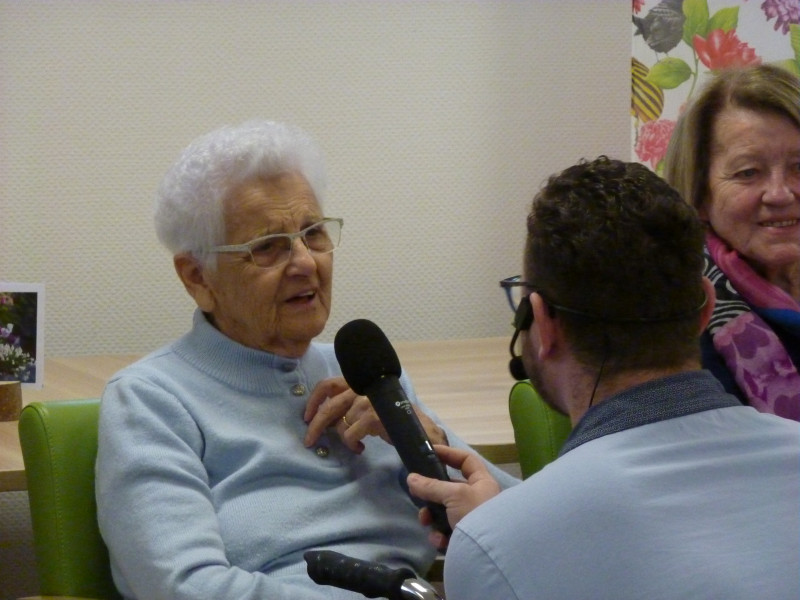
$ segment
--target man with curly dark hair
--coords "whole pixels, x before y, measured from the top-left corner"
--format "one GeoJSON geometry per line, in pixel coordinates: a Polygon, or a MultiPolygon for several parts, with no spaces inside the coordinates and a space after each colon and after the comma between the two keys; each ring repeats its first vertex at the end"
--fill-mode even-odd
{"type": "MultiPolygon", "coordinates": [[[[573,599],[681,598],[797,598],[800,594],[800,509],[800,432],[794,422],[741,405],[700,363],[699,336],[715,307],[714,287],[703,275],[703,226],[694,209],[672,188],[643,165],[601,158],[573,166],[550,179],[534,200],[527,222],[528,232],[515,326],[522,353],[512,359],[516,376],[528,375],[547,402],[570,417],[574,428],[556,460],[517,486],[503,492],[473,453],[437,446],[441,459],[462,471],[466,482],[442,482],[411,474],[408,483],[414,495],[446,505],[453,530],[443,572],[447,597],[462,600],[522,598],[573,599]]],[[[420,520],[430,521],[424,509],[420,520]]]]}

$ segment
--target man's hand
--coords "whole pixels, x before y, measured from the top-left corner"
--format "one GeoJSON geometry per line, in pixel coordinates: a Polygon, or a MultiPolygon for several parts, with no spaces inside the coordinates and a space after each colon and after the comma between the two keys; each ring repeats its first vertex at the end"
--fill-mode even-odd
{"type": "MultiPolygon", "coordinates": [[[[407,481],[411,494],[421,499],[444,505],[446,509],[449,523],[453,528],[468,513],[500,492],[500,486],[490,474],[483,461],[475,454],[465,450],[437,445],[433,447],[439,457],[446,465],[460,470],[466,481],[442,481],[422,476],[416,473],[409,474],[407,481]]],[[[420,511],[420,522],[425,525],[430,524],[430,515],[426,507],[420,511]]],[[[441,548],[441,540],[434,544],[441,548]]]]}

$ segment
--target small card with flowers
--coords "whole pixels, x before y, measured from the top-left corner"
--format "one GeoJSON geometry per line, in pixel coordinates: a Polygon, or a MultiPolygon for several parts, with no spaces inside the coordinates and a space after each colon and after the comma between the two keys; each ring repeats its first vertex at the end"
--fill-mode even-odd
{"type": "Polygon", "coordinates": [[[4,282],[0,280],[0,381],[20,381],[23,387],[41,388],[43,384],[44,368],[44,284],[4,282]]]}

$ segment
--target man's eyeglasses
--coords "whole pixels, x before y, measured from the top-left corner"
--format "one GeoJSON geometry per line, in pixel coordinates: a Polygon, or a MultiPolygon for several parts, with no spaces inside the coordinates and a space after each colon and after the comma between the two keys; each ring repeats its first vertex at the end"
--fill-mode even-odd
{"type": "Polygon", "coordinates": [[[530,299],[530,293],[535,289],[527,282],[521,280],[519,275],[501,280],[500,285],[505,291],[509,304],[514,312],[514,332],[509,347],[511,358],[509,365],[510,372],[515,379],[520,380],[528,378],[521,357],[518,353],[516,346],[521,331],[530,329],[533,322],[533,314],[530,299]]]}
{"type": "MultiPolygon", "coordinates": [[[[520,310],[524,301],[529,299],[530,294],[534,292],[538,293],[551,311],[557,311],[595,321],[609,323],[661,323],[673,321],[679,321],[690,318],[699,313],[706,306],[708,299],[704,292],[703,298],[695,309],[662,316],[635,316],[631,317],[607,316],[565,306],[551,301],[545,297],[540,289],[526,281],[522,281],[518,275],[500,280],[500,285],[505,291],[509,305],[515,313],[515,327],[519,330],[520,316],[520,310]]],[[[521,329],[530,328],[530,322],[527,326],[521,329]]]]}
{"type": "Polygon", "coordinates": [[[506,295],[507,300],[512,312],[516,312],[523,297],[529,296],[532,291],[534,291],[534,287],[525,281],[521,280],[521,276],[517,275],[500,280],[499,284],[504,291],[506,295]]]}
{"type": "Polygon", "coordinates": [[[260,237],[243,244],[217,246],[210,249],[211,253],[228,253],[245,252],[249,254],[254,264],[263,269],[270,269],[282,266],[290,260],[295,239],[300,238],[310,253],[315,254],[325,254],[333,252],[340,245],[341,230],[343,226],[343,218],[326,218],[295,233],[288,233],[272,234],[260,237]]]}

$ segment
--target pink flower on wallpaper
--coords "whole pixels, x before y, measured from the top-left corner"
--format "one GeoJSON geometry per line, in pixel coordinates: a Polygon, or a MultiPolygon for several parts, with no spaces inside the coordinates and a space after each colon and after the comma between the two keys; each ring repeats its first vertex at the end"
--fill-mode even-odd
{"type": "Polygon", "coordinates": [[[747,44],[739,40],[734,29],[726,32],[720,29],[711,31],[707,38],[695,35],[693,41],[694,48],[699,58],[705,66],[712,70],[719,70],[732,67],[760,64],[761,60],[756,54],[754,49],[747,44]]]}
{"type": "Polygon", "coordinates": [[[640,160],[650,162],[651,168],[655,170],[659,163],[665,156],[669,141],[676,124],[675,120],[662,119],[642,124],[638,131],[635,153],[640,160]]]}
{"type": "Polygon", "coordinates": [[[800,24],[800,2],[797,0],[766,0],[760,5],[765,14],[768,21],[775,18],[774,30],[781,29],[783,34],[788,34],[790,24],[800,24]]]}
{"type": "Polygon", "coordinates": [[[632,0],[632,6],[633,14],[639,14],[643,8],[644,6],[645,0],[632,0]]]}

